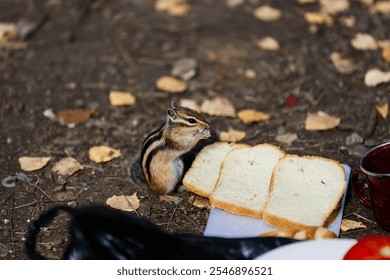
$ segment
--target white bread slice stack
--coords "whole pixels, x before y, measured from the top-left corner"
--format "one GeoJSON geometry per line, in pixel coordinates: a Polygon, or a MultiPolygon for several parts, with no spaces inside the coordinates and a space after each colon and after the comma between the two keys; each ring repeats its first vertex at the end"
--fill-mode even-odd
{"type": "Polygon", "coordinates": [[[219,208],[234,214],[248,216],[258,218],[262,217],[264,207],[267,197],[269,189],[272,172],[274,167],[277,163],[285,154],[284,152],[275,146],[267,144],[261,144],[254,146],[247,146],[231,150],[226,156],[222,164],[219,178],[214,190],[210,196],[210,200],[211,206],[219,208]]]}
{"type": "Polygon", "coordinates": [[[212,192],[217,182],[219,176],[220,170],[221,165],[227,153],[233,149],[243,145],[237,144],[231,144],[224,142],[217,142],[203,148],[198,154],[195,159],[190,168],[185,175],[182,181],[183,185],[190,191],[194,193],[208,198],[212,192]]]}
{"type": "Polygon", "coordinates": [[[281,159],[275,167],[272,177],[269,196],[265,208],[263,215],[264,221],[270,225],[280,229],[297,228],[303,228],[311,226],[323,226],[330,215],[336,208],[345,191],[346,187],[345,173],[344,169],[338,162],[325,158],[310,156],[305,156],[287,155],[281,159]]]}

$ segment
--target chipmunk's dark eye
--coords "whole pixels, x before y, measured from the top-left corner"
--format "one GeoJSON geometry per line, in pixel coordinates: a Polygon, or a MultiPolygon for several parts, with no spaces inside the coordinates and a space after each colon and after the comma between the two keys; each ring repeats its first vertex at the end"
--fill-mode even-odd
{"type": "Polygon", "coordinates": [[[187,121],[191,124],[195,124],[197,122],[196,119],[192,118],[187,118],[187,121]]]}

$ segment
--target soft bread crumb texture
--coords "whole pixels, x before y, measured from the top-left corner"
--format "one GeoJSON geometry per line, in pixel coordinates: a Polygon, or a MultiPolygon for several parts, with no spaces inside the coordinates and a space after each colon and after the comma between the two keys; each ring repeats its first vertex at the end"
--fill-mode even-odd
{"type": "Polygon", "coordinates": [[[271,183],[270,194],[266,206],[264,214],[264,218],[266,222],[276,227],[285,228],[278,219],[287,221],[289,225],[294,224],[309,226],[322,226],[325,222],[331,213],[336,207],[344,192],[346,187],[345,175],[343,167],[335,161],[318,157],[300,157],[292,155],[288,155],[281,159],[275,168],[271,183]]]}
{"type": "Polygon", "coordinates": [[[209,197],[213,190],[218,179],[221,165],[227,153],[233,149],[240,146],[223,142],[218,142],[207,146],[201,150],[192,164],[191,168],[188,171],[183,179],[183,184],[186,188],[194,193],[205,197],[209,197]]]}
{"type": "Polygon", "coordinates": [[[268,194],[272,172],[274,167],[280,158],[284,156],[284,152],[274,146],[266,144],[250,147],[237,148],[229,152],[224,159],[217,184],[210,198],[211,205],[235,214],[242,215],[247,215],[255,217],[261,217],[265,202],[268,194]]]}

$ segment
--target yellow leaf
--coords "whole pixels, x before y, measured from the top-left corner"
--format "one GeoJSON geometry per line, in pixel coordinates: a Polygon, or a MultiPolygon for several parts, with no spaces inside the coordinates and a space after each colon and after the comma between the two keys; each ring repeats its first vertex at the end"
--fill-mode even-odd
{"type": "Polygon", "coordinates": [[[296,133],[287,133],[285,134],[277,135],[275,139],[277,141],[283,144],[290,145],[296,140],[298,139],[298,137],[296,133]]]}
{"type": "Polygon", "coordinates": [[[378,48],[378,44],[375,39],[375,38],[370,35],[371,34],[363,33],[357,33],[351,41],[351,43],[354,48],[358,50],[364,51],[368,51],[377,50],[378,48]]]}
{"type": "Polygon", "coordinates": [[[390,72],[384,72],[378,69],[372,69],[366,72],[364,79],[365,85],[369,87],[374,87],[380,84],[390,82],[390,72]]]}
{"type": "Polygon", "coordinates": [[[298,3],[302,5],[307,4],[311,4],[317,2],[317,0],[297,0],[298,3]]]}
{"type": "Polygon", "coordinates": [[[208,199],[203,197],[193,195],[189,198],[188,202],[195,206],[199,208],[202,208],[211,209],[211,207],[210,203],[208,199]]]}
{"type": "Polygon", "coordinates": [[[341,224],[341,231],[345,232],[349,230],[362,228],[366,228],[366,227],[362,222],[358,222],[353,220],[346,219],[342,219],[341,224]]]}
{"type": "Polygon", "coordinates": [[[126,211],[132,212],[138,209],[140,205],[140,202],[137,196],[137,193],[132,194],[134,195],[128,196],[123,196],[125,195],[117,196],[115,195],[111,197],[106,200],[106,204],[113,208],[121,210],[126,211]]]}
{"type": "Polygon", "coordinates": [[[385,47],[387,48],[383,48],[382,52],[382,56],[383,58],[386,62],[390,62],[390,47],[385,47]]]}
{"type": "Polygon", "coordinates": [[[173,16],[182,16],[187,15],[190,10],[190,6],[187,4],[185,0],[157,0],[155,3],[155,9],[159,12],[165,12],[170,15],[173,16]]]}
{"type": "Polygon", "coordinates": [[[16,38],[17,34],[17,28],[15,24],[11,23],[0,23],[0,41],[3,40],[8,40],[16,38]]]}
{"type": "Polygon", "coordinates": [[[256,43],[259,48],[263,50],[274,51],[276,51],[280,49],[279,43],[273,38],[271,37],[265,37],[257,41],[257,43],[256,43]]]}
{"type": "Polygon", "coordinates": [[[113,159],[121,156],[121,153],[119,149],[115,149],[107,146],[95,146],[89,149],[89,159],[97,163],[107,162],[112,160],[113,159]]]}
{"type": "Polygon", "coordinates": [[[305,122],[305,129],[308,130],[328,130],[337,127],[340,123],[340,118],[334,117],[324,112],[320,111],[319,111],[315,113],[308,113],[305,122]]]}
{"type": "Polygon", "coordinates": [[[53,171],[61,175],[67,175],[71,176],[72,175],[79,170],[84,168],[77,160],[72,157],[67,157],[62,159],[53,166],[52,171],[53,171]]]}
{"type": "Polygon", "coordinates": [[[49,161],[50,161],[51,157],[34,157],[24,156],[26,157],[21,157],[19,158],[19,162],[20,166],[23,171],[33,171],[38,170],[46,166],[49,161]]]}
{"type": "Polygon", "coordinates": [[[321,9],[321,12],[331,14],[336,14],[342,12],[343,12],[349,9],[349,1],[347,0],[320,0],[321,9]]]}
{"type": "Polygon", "coordinates": [[[282,16],[282,12],[279,10],[266,5],[264,5],[257,8],[253,11],[253,15],[259,20],[268,22],[277,20],[282,16]]]}
{"type": "Polygon", "coordinates": [[[270,114],[265,113],[258,111],[250,109],[245,109],[247,110],[242,110],[239,112],[238,113],[238,118],[244,122],[248,124],[255,122],[264,121],[269,120],[271,116],[270,114]]]}
{"type": "Polygon", "coordinates": [[[385,119],[386,119],[388,115],[389,107],[388,103],[384,103],[384,104],[376,106],[376,108],[378,112],[384,120],[385,119]]]}
{"type": "Polygon", "coordinates": [[[380,2],[376,2],[370,9],[370,12],[375,13],[381,13],[385,15],[390,14],[390,1],[378,1],[380,2]]]}
{"type": "Polygon", "coordinates": [[[220,141],[227,142],[234,142],[232,143],[238,142],[242,140],[246,137],[246,132],[232,129],[230,127],[228,131],[222,131],[219,133],[219,137],[220,141]]]}
{"type": "Polygon", "coordinates": [[[181,93],[187,90],[188,88],[188,83],[184,81],[168,76],[164,76],[159,78],[156,82],[156,87],[161,90],[164,91],[172,93],[181,93]]]}
{"type": "Polygon", "coordinates": [[[334,21],[332,16],[329,15],[325,13],[307,12],[304,15],[306,21],[311,24],[333,24],[334,21]]]}
{"type": "Polygon", "coordinates": [[[330,58],[337,71],[342,74],[349,74],[353,72],[356,68],[356,67],[353,62],[352,59],[342,56],[340,53],[336,52],[332,52],[330,56],[330,58]]]}
{"type": "Polygon", "coordinates": [[[195,100],[187,99],[180,99],[180,106],[182,107],[186,107],[194,110],[200,112],[200,107],[195,100]]]}
{"type": "Polygon", "coordinates": [[[216,116],[220,116],[235,117],[236,113],[235,114],[235,109],[233,105],[228,99],[219,97],[217,97],[211,100],[204,100],[204,101],[201,106],[201,112],[211,115],[216,116]]]}
{"type": "Polygon", "coordinates": [[[129,92],[116,91],[112,91],[109,93],[109,97],[110,103],[112,106],[129,106],[134,105],[136,101],[136,97],[129,92]]]}
{"type": "Polygon", "coordinates": [[[356,17],[352,16],[344,16],[339,18],[339,22],[343,25],[350,28],[354,27],[356,23],[356,17]]]}

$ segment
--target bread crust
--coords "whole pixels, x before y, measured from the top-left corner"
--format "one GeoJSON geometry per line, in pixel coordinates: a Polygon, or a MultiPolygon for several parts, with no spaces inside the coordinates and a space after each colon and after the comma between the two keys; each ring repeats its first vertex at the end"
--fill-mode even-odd
{"type": "Polygon", "coordinates": [[[228,202],[215,199],[213,196],[210,196],[210,203],[212,207],[216,207],[217,208],[222,209],[230,213],[242,216],[246,216],[256,218],[262,218],[263,211],[255,211],[255,210],[233,204],[228,202]]]}
{"type": "Polygon", "coordinates": [[[267,199],[264,207],[263,218],[266,223],[272,226],[282,229],[288,229],[300,227],[301,228],[306,228],[312,226],[324,226],[330,216],[337,207],[345,192],[347,186],[345,178],[346,176],[345,170],[341,164],[338,161],[331,159],[318,156],[307,156],[309,155],[300,156],[292,154],[287,154],[282,158],[280,159],[278,163],[275,167],[272,174],[271,178],[270,187],[267,199]],[[278,167],[282,159],[289,158],[288,157],[292,158],[296,158],[303,159],[301,158],[311,159],[316,159],[330,162],[337,165],[342,172],[344,180],[343,186],[340,190],[337,201],[332,205],[328,213],[324,217],[320,224],[316,225],[306,225],[302,224],[289,220],[285,218],[274,215],[267,212],[267,208],[274,189],[275,179],[278,167]]]}
{"type": "Polygon", "coordinates": [[[264,233],[258,236],[261,237],[273,236],[276,237],[284,237],[297,239],[304,240],[315,240],[322,239],[337,238],[336,234],[332,231],[323,227],[308,227],[303,229],[301,228],[282,230],[278,230],[264,233]]]}
{"type": "MultiPolygon", "coordinates": [[[[209,197],[211,206],[222,209],[230,213],[242,216],[247,216],[255,218],[262,218],[263,214],[264,207],[258,211],[242,206],[236,205],[230,202],[222,201],[217,199],[211,194],[209,197]]],[[[238,149],[244,148],[265,147],[271,147],[278,151],[281,155],[281,158],[287,154],[282,150],[274,145],[266,143],[262,143],[264,144],[259,144],[252,146],[245,144],[240,144],[240,146],[229,151],[225,157],[225,160],[229,154],[238,149]]],[[[216,183],[213,192],[215,191],[221,179],[221,175],[226,164],[224,159],[221,165],[217,182],[216,183]]]]}

